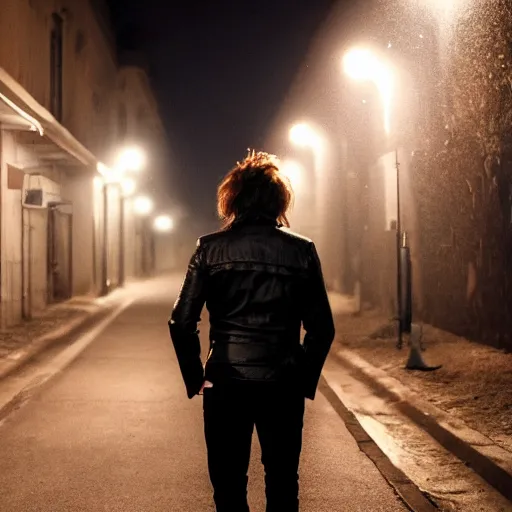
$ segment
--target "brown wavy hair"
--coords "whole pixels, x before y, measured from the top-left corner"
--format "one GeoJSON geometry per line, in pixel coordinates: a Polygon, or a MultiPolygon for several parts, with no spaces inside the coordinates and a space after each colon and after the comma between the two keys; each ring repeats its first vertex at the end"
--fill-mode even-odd
{"type": "Polygon", "coordinates": [[[225,177],[218,188],[217,197],[217,209],[219,216],[224,223],[225,228],[231,227],[235,221],[250,217],[270,217],[286,227],[290,226],[287,213],[293,202],[293,190],[287,177],[279,171],[279,162],[276,156],[263,152],[257,152],[249,150],[247,157],[236,165],[225,177]]]}

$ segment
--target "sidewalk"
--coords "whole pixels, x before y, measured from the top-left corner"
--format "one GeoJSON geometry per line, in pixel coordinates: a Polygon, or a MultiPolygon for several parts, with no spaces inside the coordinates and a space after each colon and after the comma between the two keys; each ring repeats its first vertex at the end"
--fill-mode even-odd
{"type": "Polygon", "coordinates": [[[70,340],[100,320],[137,288],[138,282],[128,284],[125,288],[116,290],[105,297],[83,296],[75,297],[63,303],[52,305],[30,320],[25,321],[8,329],[0,330],[0,379],[3,379],[51,346],[70,340]]]}
{"type": "Polygon", "coordinates": [[[402,402],[405,413],[447,448],[470,465],[476,472],[485,472],[484,476],[493,486],[510,485],[512,478],[512,355],[496,349],[475,343],[427,325],[423,325],[423,343],[427,349],[421,354],[429,365],[443,364],[442,368],[434,372],[411,372],[404,369],[409,350],[405,339],[403,350],[397,351],[395,330],[389,319],[374,311],[369,311],[356,315],[351,300],[335,294],[330,294],[337,330],[337,342],[332,351],[354,375],[368,383],[378,392],[395,402],[402,402]]]}

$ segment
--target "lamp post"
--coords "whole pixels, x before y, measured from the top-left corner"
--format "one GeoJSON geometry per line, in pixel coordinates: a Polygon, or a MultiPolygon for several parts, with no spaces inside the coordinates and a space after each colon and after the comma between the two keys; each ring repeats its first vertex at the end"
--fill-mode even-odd
{"type": "Polygon", "coordinates": [[[146,155],[139,147],[125,147],[119,152],[115,166],[113,171],[116,175],[116,180],[119,186],[119,207],[120,211],[119,218],[119,258],[118,269],[119,273],[118,282],[119,286],[123,286],[125,281],[125,228],[126,198],[134,194],[136,187],[136,183],[134,179],[127,176],[128,173],[139,172],[146,166],[146,155]]]}
{"type": "MultiPolygon", "coordinates": [[[[394,86],[394,74],[389,64],[382,60],[370,50],[362,48],[353,48],[344,55],[343,62],[344,72],[351,78],[360,82],[371,82],[376,86],[381,99],[383,111],[383,128],[389,140],[391,129],[391,109],[394,86]]],[[[407,244],[406,236],[402,237],[400,198],[400,164],[398,158],[398,150],[395,150],[396,186],[397,203],[396,218],[396,247],[397,269],[396,284],[397,292],[398,348],[402,348],[402,335],[404,330],[410,330],[410,259],[407,244]],[[406,272],[405,281],[402,274],[404,268],[406,272]],[[402,284],[406,285],[405,290],[402,284]]]]}
{"type": "Polygon", "coordinates": [[[149,232],[147,224],[147,218],[153,210],[154,206],[153,202],[148,196],[139,196],[134,199],[133,205],[135,214],[139,217],[140,221],[139,221],[141,241],[140,245],[141,247],[141,270],[144,276],[148,274],[147,255],[147,245],[149,232]]]}
{"type": "Polygon", "coordinates": [[[102,276],[101,295],[104,296],[109,293],[110,285],[110,281],[108,278],[108,243],[109,239],[108,234],[108,187],[109,183],[105,180],[102,187],[103,207],[103,231],[102,264],[102,270],[101,274],[102,276]]]}
{"type": "Polygon", "coordinates": [[[103,184],[103,222],[102,277],[101,294],[106,295],[110,290],[111,282],[108,273],[108,252],[110,240],[109,235],[109,190],[110,186],[116,186],[119,196],[119,240],[118,263],[118,285],[123,286],[125,279],[125,212],[126,208],[125,199],[135,192],[136,185],[135,181],[126,174],[132,172],[139,172],[144,168],[146,161],[145,153],[141,149],[134,147],[128,147],[121,150],[118,155],[114,166],[111,168],[100,162],[97,165],[97,170],[101,176],[103,184]]]}
{"type": "MultiPolygon", "coordinates": [[[[295,124],[290,128],[289,135],[289,139],[295,146],[308,149],[312,152],[313,160],[313,178],[310,183],[310,188],[313,198],[313,207],[316,214],[316,228],[321,221],[321,198],[319,197],[322,162],[324,154],[324,145],[322,137],[319,134],[311,125],[305,122],[300,122],[295,124]]],[[[314,229],[315,235],[318,229],[314,229]]]]}
{"type": "Polygon", "coordinates": [[[136,189],[136,182],[131,178],[124,178],[120,184],[120,205],[119,228],[120,247],[119,254],[119,286],[124,286],[125,280],[125,230],[126,208],[126,200],[131,196],[132,196],[136,189]]]}

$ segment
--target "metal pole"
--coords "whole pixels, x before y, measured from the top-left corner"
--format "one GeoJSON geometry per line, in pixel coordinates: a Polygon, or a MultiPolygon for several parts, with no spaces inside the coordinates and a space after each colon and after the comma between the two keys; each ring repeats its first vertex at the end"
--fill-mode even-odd
{"type": "Polygon", "coordinates": [[[103,226],[102,267],[102,274],[101,295],[103,296],[107,295],[109,291],[108,276],[108,185],[106,182],[103,186],[103,226]]]}
{"type": "Polygon", "coordinates": [[[123,195],[122,187],[119,187],[120,197],[120,208],[119,241],[119,285],[120,287],[124,286],[125,278],[125,199],[123,195]]]}
{"type": "Polygon", "coordinates": [[[142,259],[141,264],[142,276],[145,277],[147,276],[147,250],[146,243],[147,239],[146,232],[146,221],[145,217],[140,217],[141,235],[141,255],[142,259]]]}
{"type": "Polygon", "coordinates": [[[398,335],[397,348],[401,349],[403,345],[402,335],[403,331],[402,320],[402,301],[401,297],[402,293],[402,285],[401,262],[400,254],[401,242],[401,221],[400,198],[400,164],[398,158],[398,149],[395,149],[396,180],[397,194],[397,209],[396,232],[396,247],[397,269],[397,308],[398,330],[398,335]]]}

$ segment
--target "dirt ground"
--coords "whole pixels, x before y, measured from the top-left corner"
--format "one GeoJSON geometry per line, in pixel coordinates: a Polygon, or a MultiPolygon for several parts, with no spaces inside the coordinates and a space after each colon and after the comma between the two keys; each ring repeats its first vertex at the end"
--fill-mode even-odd
{"type": "Polygon", "coordinates": [[[426,349],[423,353],[423,358],[428,365],[443,365],[441,369],[433,372],[412,372],[404,369],[408,356],[409,349],[407,345],[400,351],[396,349],[396,339],[393,324],[386,318],[376,312],[368,311],[359,316],[341,315],[336,317],[337,339],[345,348],[350,349],[375,366],[383,370],[443,410],[461,419],[469,426],[479,431],[507,450],[512,451],[512,354],[507,354],[502,351],[461,338],[428,325],[423,325],[423,341],[426,349]]]}

